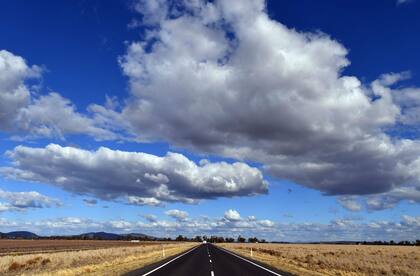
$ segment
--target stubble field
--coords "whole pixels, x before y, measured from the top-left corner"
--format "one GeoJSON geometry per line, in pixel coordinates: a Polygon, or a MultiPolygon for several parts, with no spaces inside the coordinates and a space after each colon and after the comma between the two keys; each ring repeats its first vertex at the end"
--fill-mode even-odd
{"type": "Polygon", "coordinates": [[[304,276],[329,275],[356,276],[357,275],[384,275],[415,276],[420,275],[420,247],[408,246],[385,246],[363,245],[339,245],[285,244],[221,244],[221,246],[232,251],[250,258],[252,247],[254,259],[285,271],[304,276]]]}
{"type": "Polygon", "coordinates": [[[180,253],[194,246],[194,243],[173,243],[147,242],[135,243],[116,241],[96,241],[36,240],[32,241],[22,240],[0,240],[1,253],[0,262],[0,275],[118,275],[158,261],[166,257],[180,253]]]}
{"type": "MultiPolygon", "coordinates": [[[[138,246],[138,244],[127,241],[117,241],[95,240],[0,240],[0,256],[9,255],[21,255],[31,253],[35,253],[39,252],[42,253],[51,252],[72,251],[77,250],[96,249],[116,247],[123,247],[138,246]]],[[[150,244],[155,244],[158,242],[142,242],[141,245],[150,244]]]]}

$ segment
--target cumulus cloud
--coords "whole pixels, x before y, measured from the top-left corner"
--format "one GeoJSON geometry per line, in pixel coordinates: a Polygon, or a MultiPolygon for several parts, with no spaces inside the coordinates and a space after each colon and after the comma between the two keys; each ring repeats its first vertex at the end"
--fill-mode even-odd
{"type": "MultiPolygon", "coordinates": [[[[225,218],[230,221],[237,221],[241,220],[240,214],[235,210],[229,209],[229,210],[225,212],[224,217],[225,218]]],[[[252,221],[252,218],[251,219],[252,221]]]]}
{"type": "Polygon", "coordinates": [[[252,220],[244,219],[230,221],[223,217],[210,218],[208,217],[189,218],[187,212],[175,209],[166,211],[165,214],[176,219],[171,221],[159,219],[156,215],[143,215],[144,221],[130,221],[122,219],[105,221],[97,221],[90,219],[74,217],[69,217],[30,222],[12,221],[0,218],[0,230],[10,229],[17,230],[29,229],[38,233],[61,234],[74,234],[84,232],[98,231],[121,232],[140,232],[160,237],[165,235],[176,236],[180,234],[189,236],[202,235],[209,235],[216,234],[233,237],[240,235],[258,236],[268,238],[276,233],[275,223],[266,219],[260,220],[256,218],[252,220]]]}
{"type": "Polygon", "coordinates": [[[192,237],[199,235],[221,235],[227,237],[235,237],[239,235],[247,237],[255,236],[273,241],[324,241],[353,240],[357,241],[366,240],[412,240],[419,239],[420,227],[420,217],[403,215],[400,221],[393,222],[389,221],[372,221],[367,223],[346,219],[339,219],[326,223],[315,223],[311,222],[301,223],[275,223],[269,220],[251,220],[229,221],[224,218],[213,218],[203,217],[172,221],[160,220],[155,216],[145,216],[145,221],[130,221],[121,219],[108,221],[102,221],[83,218],[71,217],[48,219],[37,221],[17,221],[0,218],[0,231],[25,230],[34,231],[40,234],[75,234],[83,232],[104,231],[121,233],[140,232],[157,237],[168,236],[174,237],[180,234],[192,237]]]}
{"type": "Polygon", "coordinates": [[[148,8],[137,9],[144,18],[144,27],[149,27],[142,40],[129,43],[126,55],[120,58],[121,67],[129,80],[132,96],[120,114],[142,141],[166,140],[175,145],[202,152],[208,152],[234,158],[263,163],[266,171],[277,178],[290,180],[330,195],[359,195],[382,194],[397,189],[417,189],[419,185],[420,141],[392,137],[384,131],[398,125],[406,129],[418,123],[417,88],[395,88],[396,84],[410,76],[406,72],[383,75],[371,83],[364,83],[356,77],[342,74],[343,70],[350,64],[345,47],[324,33],[299,32],[271,19],[267,14],[265,0],[227,1],[158,1],[140,0],[138,5],[148,8]],[[153,12],[159,7],[160,13],[153,12]]]}
{"type": "Polygon", "coordinates": [[[165,212],[165,214],[177,220],[183,221],[187,219],[188,218],[188,214],[187,212],[175,209],[173,209],[165,212]]]}
{"type": "Polygon", "coordinates": [[[363,197],[357,196],[341,196],[337,198],[337,202],[344,208],[351,211],[355,212],[363,210],[372,211],[378,211],[386,209],[393,208],[402,200],[406,200],[410,203],[415,204],[420,204],[420,189],[411,187],[402,187],[400,188],[396,188],[388,192],[381,194],[371,195],[363,197]]]}
{"type": "MultiPolygon", "coordinates": [[[[218,1],[158,0],[138,0],[132,8],[141,15],[135,25],[142,25],[142,39],[128,44],[127,53],[119,59],[121,67],[129,80],[131,95],[120,107],[113,98],[107,98],[106,105],[91,104],[87,114],[79,113],[73,104],[56,93],[32,97],[27,81],[40,76],[39,66],[29,66],[22,58],[2,50],[0,60],[0,130],[15,132],[24,136],[64,138],[67,134],[87,134],[98,140],[122,139],[121,133],[139,141],[163,141],[201,153],[211,153],[236,159],[261,163],[266,172],[277,178],[290,180],[328,195],[348,196],[353,195],[365,195],[362,205],[371,210],[392,207],[402,200],[419,201],[408,194],[400,191],[418,191],[420,186],[420,141],[397,137],[396,133],[406,133],[417,129],[420,119],[420,89],[416,87],[404,87],[398,84],[410,77],[409,72],[384,74],[370,83],[364,83],[355,76],[344,75],[343,71],[349,64],[346,47],[324,33],[300,32],[270,18],[267,13],[265,0],[218,1]]],[[[100,194],[103,199],[125,196],[130,204],[158,206],[165,201],[182,201],[193,203],[199,199],[226,196],[225,191],[216,192],[199,189],[192,195],[176,185],[174,190],[164,190],[179,180],[164,183],[166,174],[145,172],[135,179],[139,187],[153,187],[153,192],[118,192],[112,183],[98,193],[96,187],[76,185],[75,192],[85,194],[100,194]]],[[[31,179],[32,170],[19,171],[15,167],[13,172],[9,169],[8,175],[21,172],[21,179],[31,179]]],[[[229,194],[250,195],[256,192],[242,190],[229,194]]],[[[220,185],[224,189],[229,186],[223,178],[220,185]]],[[[58,184],[65,176],[49,181],[58,184]]],[[[70,185],[64,184],[65,188],[71,190],[70,185]]]]}
{"type": "Polygon", "coordinates": [[[114,117],[112,108],[108,106],[106,116],[103,115],[102,108],[96,105],[89,106],[90,116],[78,112],[74,104],[69,100],[54,92],[49,93],[44,95],[36,93],[28,83],[32,79],[41,79],[42,71],[37,65],[29,66],[23,58],[5,50],[0,50],[0,131],[4,131],[15,135],[15,138],[32,138],[43,137],[64,139],[65,135],[80,134],[90,135],[98,140],[112,140],[121,138],[117,133],[124,125],[114,117]],[[122,126],[119,128],[115,127],[118,122],[122,126]],[[111,118],[114,118],[114,123],[110,123],[111,118]]]}
{"type": "Polygon", "coordinates": [[[268,184],[263,178],[262,174],[258,169],[239,162],[231,164],[225,162],[209,163],[198,165],[181,154],[169,152],[164,157],[138,152],[125,152],[102,147],[95,151],[91,151],[70,147],[62,147],[55,144],[51,144],[43,148],[34,148],[19,146],[7,153],[13,162],[13,166],[0,168],[0,173],[5,177],[29,181],[47,183],[77,194],[92,196],[106,200],[114,200],[125,198],[129,204],[142,205],[159,205],[162,201],[167,202],[181,201],[187,203],[193,203],[203,199],[213,199],[219,197],[250,196],[267,193],[268,184]]]}
{"type": "Polygon", "coordinates": [[[150,206],[161,206],[162,204],[163,203],[159,200],[153,197],[146,197],[132,196],[128,196],[127,198],[127,202],[132,205],[145,206],[145,205],[150,206]]]}
{"type": "Polygon", "coordinates": [[[409,71],[398,73],[391,73],[382,75],[375,83],[380,83],[384,87],[389,87],[381,89],[388,89],[393,97],[394,101],[400,108],[400,113],[398,117],[398,122],[404,126],[411,126],[403,131],[409,131],[414,127],[418,126],[420,122],[420,88],[416,87],[396,87],[388,88],[391,86],[398,85],[400,82],[410,78],[412,74],[409,71]]]}
{"type": "Polygon", "coordinates": [[[362,210],[362,207],[360,203],[358,202],[356,197],[350,196],[342,196],[337,199],[338,203],[344,208],[350,211],[356,212],[362,210]]]}
{"type": "Polygon", "coordinates": [[[22,57],[16,56],[9,52],[1,49],[0,54],[0,130],[8,130],[14,127],[13,124],[14,119],[18,116],[18,111],[29,104],[30,98],[30,91],[26,84],[25,86],[25,81],[32,78],[38,78],[41,73],[40,67],[34,66],[30,67],[22,57]]]}
{"type": "Polygon", "coordinates": [[[76,107],[72,104],[70,100],[64,98],[57,93],[50,93],[34,99],[32,103],[20,109],[16,121],[16,126],[18,133],[22,133],[23,136],[36,137],[44,137],[65,139],[65,135],[82,134],[91,136],[98,140],[111,140],[118,139],[118,136],[112,132],[98,126],[94,119],[88,117],[76,111],[76,107]]]}
{"type": "Polygon", "coordinates": [[[0,189],[0,199],[4,200],[8,203],[0,203],[0,211],[23,211],[32,208],[43,208],[58,207],[62,205],[61,201],[57,199],[46,196],[35,191],[25,192],[13,192],[7,191],[0,189]]]}

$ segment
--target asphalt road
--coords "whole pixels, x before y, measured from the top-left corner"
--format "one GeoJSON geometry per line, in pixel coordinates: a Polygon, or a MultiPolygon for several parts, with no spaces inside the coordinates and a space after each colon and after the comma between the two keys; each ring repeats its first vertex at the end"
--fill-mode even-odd
{"type": "Polygon", "coordinates": [[[249,276],[271,276],[275,275],[290,276],[290,274],[273,269],[253,260],[239,256],[231,252],[210,244],[202,244],[202,245],[168,259],[140,269],[127,273],[126,276],[176,276],[249,276]]]}

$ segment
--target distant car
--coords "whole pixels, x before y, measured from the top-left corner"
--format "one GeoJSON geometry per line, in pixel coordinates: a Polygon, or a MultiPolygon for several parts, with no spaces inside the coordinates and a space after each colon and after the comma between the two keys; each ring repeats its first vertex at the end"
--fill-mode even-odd
{"type": "Polygon", "coordinates": [[[205,244],[208,242],[206,241],[201,242],[204,244],[205,244]]]}

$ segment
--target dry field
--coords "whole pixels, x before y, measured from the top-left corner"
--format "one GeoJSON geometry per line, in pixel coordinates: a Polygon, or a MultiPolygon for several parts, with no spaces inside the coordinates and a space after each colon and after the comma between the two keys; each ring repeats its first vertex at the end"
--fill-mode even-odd
{"type": "MultiPolygon", "coordinates": [[[[138,246],[138,244],[133,243],[126,241],[116,241],[94,240],[6,240],[0,239],[0,256],[9,255],[17,255],[38,253],[53,252],[70,251],[90,249],[97,249],[115,247],[119,247],[138,246]]],[[[156,245],[156,242],[142,242],[142,244],[152,243],[156,245]]]]}
{"type": "MultiPolygon", "coordinates": [[[[71,241],[73,244],[66,241],[56,241],[63,246],[59,247],[62,252],[51,252],[51,247],[46,245],[46,252],[40,253],[40,246],[33,246],[35,253],[28,252],[28,245],[24,243],[26,251],[24,255],[4,255],[0,257],[0,275],[120,275],[124,273],[157,261],[163,259],[162,249],[163,247],[166,257],[179,253],[193,247],[196,243],[139,243],[112,242],[108,241],[100,243],[93,241],[71,241]],[[81,250],[76,250],[75,242],[80,242],[81,250]],[[94,249],[100,245],[108,248],[94,249]],[[86,243],[91,245],[91,249],[87,249],[86,243]],[[113,243],[118,243],[121,245],[116,245],[113,243]]],[[[38,245],[37,241],[18,241],[21,242],[33,242],[38,245]]]]}
{"type": "Polygon", "coordinates": [[[408,246],[380,246],[358,245],[331,245],[277,244],[221,244],[222,247],[231,250],[244,256],[250,257],[251,246],[253,249],[253,259],[260,261],[282,270],[290,272],[297,275],[340,275],[344,276],[369,275],[397,275],[402,276],[406,275],[415,276],[420,275],[420,247],[408,246]]]}

